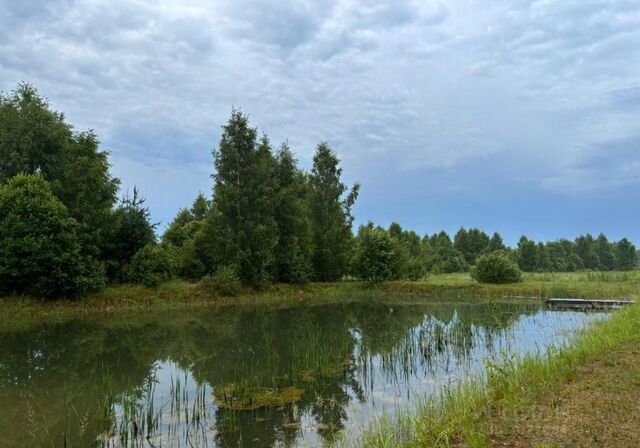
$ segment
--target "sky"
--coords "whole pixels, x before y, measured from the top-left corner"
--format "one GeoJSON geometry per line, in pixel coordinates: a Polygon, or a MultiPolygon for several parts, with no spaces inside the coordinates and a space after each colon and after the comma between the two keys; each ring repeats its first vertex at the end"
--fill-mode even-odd
{"type": "Polygon", "coordinates": [[[427,0],[423,1],[307,0],[0,0],[0,89],[8,93],[21,81],[33,83],[78,130],[94,129],[111,155],[113,173],[121,179],[124,190],[139,186],[161,229],[201,191],[211,195],[212,153],[233,107],[241,108],[276,145],[287,139],[305,170],[310,168],[314,147],[326,140],[340,156],[346,182],[363,184],[355,212],[357,224],[371,220],[385,226],[395,221],[422,234],[445,230],[453,233],[462,226],[500,232],[511,245],[523,234],[541,241],[603,231],[612,239],[627,237],[640,244],[640,3],[636,0],[565,0],[551,1],[427,0]]]}

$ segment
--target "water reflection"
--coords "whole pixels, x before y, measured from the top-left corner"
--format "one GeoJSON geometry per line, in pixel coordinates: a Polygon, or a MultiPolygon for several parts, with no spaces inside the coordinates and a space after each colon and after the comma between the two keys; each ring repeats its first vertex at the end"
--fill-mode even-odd
{"type": "Polygon", "coordinates": [[[442,304],[399,306],[365,302],[278,310],[256,310],[196,311],[123,314],[113,317],[39,326],[28,331],[0,333],[0,427],[3,431],[3,446],[92,446],[97,443],[109,446],[291,446],[330,441],[342,430],[357,431],[378,412],[389,412],[412,403],[413,397],[434,391],[439,385],[481,370],[485,359],[499,357],[504,352],[529,352],[562,340],[566,334],[598,315],[591,314],[547,312],[531,304],[442,304]]]}

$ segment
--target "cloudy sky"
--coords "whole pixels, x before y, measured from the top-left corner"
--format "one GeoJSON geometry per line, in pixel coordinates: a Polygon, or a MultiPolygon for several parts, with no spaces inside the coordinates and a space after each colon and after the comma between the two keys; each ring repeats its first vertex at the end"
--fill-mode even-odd
{"type": "Polygon", "coordinates": [[[367,1],[363,0],[182,0],[0,0],[0,90],[9,91],[20,81],[32,82],[79,129],[94,129],[111,155],[114,173],[122,179],[125,188],[140,185],[156,220],[166,225],[179,208],[190,203],[198,191],[211,192],[211,148],[217,144],[222,126],[234,106],[242,108],[275,143],[287,138],[303,166],[308,168],[315,144],[327,140],[342,158],[346,180],[363,183],[356,214],[359,223],[370,219],[385,225],[395,220],[422,233],[472,226],[502,233],[512,243],[523,233],[542,240],[603,231],[615,239],[627,235],[640,244],[640,5],[637,0],[488,1],[484,0],[367,1]]]}

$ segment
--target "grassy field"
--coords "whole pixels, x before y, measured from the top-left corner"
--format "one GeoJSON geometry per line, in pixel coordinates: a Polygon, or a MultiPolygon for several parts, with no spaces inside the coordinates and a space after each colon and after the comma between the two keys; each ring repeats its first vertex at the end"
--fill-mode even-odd
{"type": "Polygon", "coordinates": [[[198,284],[176,280],[154,288],[131,285],[118,285],[81,299],[49,301],[22,297],[6,297],[0,300],[0,326],[6,328],[28,324],[42,320],[66,319],[93,313],[109,313],[125,310],[187,308],[195,307],[258,306],[289,307],[301,304],[309,305],[354,300],[381,300],[399,302],[433,301],[437,300],[452,301],[540,299],[553,297],[598,298],[636,298],[640,287],[640,271],[628,272],[594,272],[525,274],[522,282],[508,285],[484,285],[473,281],[468,274],[454,274],[432,275],[423,280],[415,282],[404,281],[369,284],[359,282],[313,283],[302,285],[275,285],[267,290],[258,292],[246,288],[234,297],[222,297],[198,284]]]}
{"type": "Polygon", "coordinates": [[[418,407],[418,411],[404,414],[393,421],[383,419],[375,423],[361,440],[344,442],[347,446],[388,447],[532,447],[544,448],[559,447],[636,447],[640,436],[640,305],[637,304],[615,312],[611,319],[598,322],[578,336],[574,344],[539,355],[507,360],[499,365],[489,365],[486,377],[473,380],[445,389],[436,397],[425,401],[418,407]]]}

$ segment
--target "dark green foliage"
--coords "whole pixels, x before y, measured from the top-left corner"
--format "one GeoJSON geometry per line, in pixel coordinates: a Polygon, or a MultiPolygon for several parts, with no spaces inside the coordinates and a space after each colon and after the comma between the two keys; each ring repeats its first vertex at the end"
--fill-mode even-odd
{"type": "Polygon", "coordinates": [[[571,253],[567,259],[566,270],[568,272],[573,272],[582,269],[584,269],[584,264],[581,258],[575,253],[571,253]]]}
{"type": "Polygon", "coordinates": [[[229,266],[220,266],[214,274],[203,277],[200,283],[200,287],[212,294],[226,296],[236,296],[240,291],[242,286],[235,269],[229,266]]]}
{"type": "Polygon", "coordinates": [[[286,143],[281,146],[277,155],[274,176],[277,190],[275,199],[274,216],[278,230],[278,242],[275,249],[276,267],[276,279],[281,282],[303,283],[311,279],[312,275],[311,257],[312,253],[312,235],[308,204],[309,189],[304,174],[298,169],[293,154],[286,143]]]}
{"type": "MultiPolygon", "coordinates": [[[[548,242],[546,245],[547,254],[549,258],[550,266],[549,270],[553,272],[564,272],[568,271],[570,267],[569,263],[569,259],[570,251],[568,255],[565,246],[560,242],[548,242]]],[[[574,266],[573,270],[577,269],[574,266]]]]}
{"type": "Polygon", "coordinates": [[[374,227],[373,223],[369,222],[366,226],[360,226],[356,240],[355,272],[358,277],[366,281],[377,282],[388,280],[392,278],[393,274],[392,266],[393,260],[393,241],[388,232],[384,229],[380,227],[374,227]]]}
{"type": "Polygon", "coordinates": [[[200,192],[189,209],[181,209],[165,231],[162,237],[162,245],[173,245],[181,248],[187,242],[194,239],[196,235],[201,229],[204,222],[210,210],[211,204],[200,192]]]}
{"type": "Polygon", "coordinates": [[[149,208],[144,205],[145,200],[140,194],[138,188],[134,187],[133,196],[125,195],[122,199],[121,204],[115,212],[115,225],[107,251],[107,273],[111,281],[122,281],[127,279],[123,270],[137,252],[144,247],[156,242],[155,230],[156,224],[151,224],[149,208]]]}
{"type": "Polygon", "coordinates": [[[623,270],[635,268],[635,256],[631,254],[631,250],[626,246],[629,242],[610,243],[602,232],[595,240],[590,234],[579,236],[574,242],[564,239],[543,243],[536,243],[523,236],[519,242],[517,252],[519,264],[523,271],[554,272],[571,272],[582,269],[609,271],[615,269],[623,270]],[[618,247],[621,243],[627,256],[626,262],[621,265],[618,259],[619,255],[618,247]]]}
{"type": "Polygon", "coordinates": [[[20,84],[12,94],[7,96],[0,96],[0,183],[6,182],[14,176],[21,173],[30,174],[40,172],[45,180],[51,181],[62,169],[61,157],[73,136],[71,126],[65,123],[63,114],[50,110],[47,100],[39,95],[35,88],[27,84],[20,84]]]}
{"type": "Polygon", "coordinates": [[[496,232],[494,232],[489,242],[487,249],[487,251],[492,252],[493,252],[506,249],[506,247],[500,234],[496,232]]]}
{"type": "Polygon", "coordinates": [[[78,224],[78,234],[80,238],[83,252],[96,257],[102,257],[115,222],[113,210],[120,180],[112,178],[109,171],[108,154],[98,150],[99,143],[96,136],[91,132],[75,134],[61,157],[61,170],[51,182],[53,192],[67,207],[71,216],[78,224]]]}
{"type": "Polygon", "coordinates": [[[600,233],[597,238],[596,241],[595,251],[599,261],[601,269],[606,271],[615,270],[616,262],[614,249],[604,234],[600,233]]]}
{"type": "Polygon", "coordinates": [[[595,241],[591,234],[578,236],[575,241],[575,253],[580,257],[584,264],[584,267],[588,269],[596,270],[600,269],[600,261],[597,254],[595,241]]]}
{"type": "Polygon", "coordinates": [[[45,98],[40,97],[36,89],[27,84],[21,84],[10,96],[0,96],[0,184],[18,173],[32,174],[39,173],[50,183],[53,194],[65,205],[70,215],[77,223],[76,232],[80,240],[81,252],[93,259],[101,258],[114,223],[112,209],[116,201],[119,180],[112,177],[109,171],[108,154],[98,150],[99,141],[92,131],[76,133],[64,120],[64,115],[51,110],[45,98]]]}
{"type": "Polygon", "coordinates": [[[181,209],[173,220],[169,225],[162,236],[161,241],[163,245],[172,245],[177,247],[181,247],[189,240],[194,238],[199,226],[192,225],[192,223],[197,222],[189,209],[181,209]]]}
{"type": "Polygon", "coordinates": [[[462,227],[457,233],[454,239],[453,247],[464,256],[466,263],[470,265],[474,264],[478,256],[485,251],[486,251],[490,243],[490,239],[486,233],[474,228],[467,231],[462,227]]]}
{"type": "Polygon", "coordinates": [[[616,244],[616,257],[617,263],[616,268],[623,271],[627,270],[631,270],[635,268],[637,264],[636,253],[636,248],[628,239],[624,238],[616,244]]]}
{"type": "Polygon", "coordinates": [[[409,231],[403,230],[399,224],[394,222],[390,226],[388,232],[392,240],[393,253],[392,262],[392,278],[398,280],[403,279],[415,281],[425,276],[428,262],[425,253],[420,236],[413,231],[409,231]]]}
{"type": "Polygon", "coordinates": [[[202,193],[199,193],[196,198],[190,210],[189,210],[192,216],[195,221],[201,221],[205,219],[210,209],[211,204],[202,193]]]}
{"type": "Polygon", "coordinates": [[[548,272],[552,271],[552,263],[548,247],[544,243],[538,242],[536,250],[536,270],[540,272],[548,272]]]}
{"type": "Polygon", "coordinates": [[[67,297],[82,294],[88,287],[88,281],[97,269],[94,263],[84,263],[80,253],[80,245],[75,231],[77,226],[70,217],[66,208],[52,193],[49,184],[39,175],[18,175],[0,188],[0,294],[16,293],[44,297],[67,297]]]}
{"type": "Polygon", "coordinates": [[[487,283],[502,284],[519,282],[521,279],[521,273],[517,264],[503,251],[497,251],[480,256],[477,260],[476,265],[471,271],[472,278],[481,283],[487,283]]]}
{"type": "Polygon", "coordinates": [[[173,275],[173,270],[172,261],[170,255],[166,249],[155,244],[148,244],[137,252],[132,258],[130,264],[125,268],[128,282],[142,284],[149,287],[155,287],[171,279],[173,275]]]}
{"type": "Polygon", "coordinates": [[[196,198],[191,208],[180,210],[168,227],[162,237],[162,246],[166,248],[171,253],[177,275],[190,280],[196,280],[201,278],[206,273],[207,269],[197,251],[197,241],[201,236],[201,231],[204,226],[206,218],[210,210],[210,203],[201,193],[196,198]]]}
{"type": "Polygon", "coordinates": [[[352,241],[351,225],[352,221],[351,209],[357,198],[360,186],[356,184],[347,194],[347,186],[341,182],[342,170],[339,166],[339,161],[331,148],[326,143],[322,143],[317,146],[313,161],[313,167],[310,177],[311,190],[310,195],[310,208],[313,237],[313,251],[312,260],[315,279],[321,281],[334,281],[338,280],[347,273],[352,241]]]}
{"type": "Polygon", "coordinates": [[[530,240],[525,236],[522,236],[518,243],[518,264],[521,269],[526,272],[532,272],[536,270],[538,258],[537,253],[537,247],[534,241],[530,240]]]}
{"type": "Polygon", "coordinates": [[[431,255],[431,268],[434,273],[448,273],[465,272],[469,269],[464,256],[460,251],[453,248],[453,244],[449,236],[446,232],[443,231],[438,234],[434,234],[430,239],[431,255]]]}
{"type": "Polygon", "coordinates": [[[212,209],[208,216],[198,240],[201,247],[197,249],[203,264],[209,272],[215,272],[218,267],[231,263],[237,267],[237,273],[242,281],[256,288],[262,288],[272,281],[276,270],[276,263],[274,254],[278,239],[277,223],[274,218],[274,210],[276,191],[274,175],[275,162],[268,139],[264,137],[258,142],[256,129],[250,127],[246,115],[234,110],[228,122],[223,128],[223,132],[218,149],[214,151],[215,173],[214,194],[212,209]]]}

